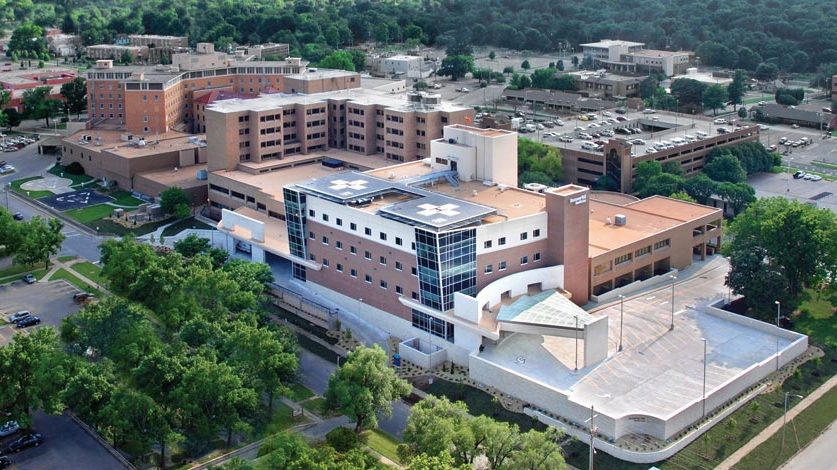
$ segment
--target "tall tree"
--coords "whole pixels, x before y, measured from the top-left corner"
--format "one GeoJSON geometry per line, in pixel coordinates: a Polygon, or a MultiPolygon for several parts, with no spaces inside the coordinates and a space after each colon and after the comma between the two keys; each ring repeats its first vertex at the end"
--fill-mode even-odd
{"type": "Polygon", "coordinates": [[[684,186],[685,192],[692,197],[699,203],[703,204],[707,204],[712,195],[718,190],[718,184],[706,175],[701,173],[685,181],[684,186]]]}
{"type": "Polygon", "coordinates": [[[703,172],[710,178],[718,182],[726,182],[738,183],[746,181],[746,173],[738,159],[733,155],[728,153],[724,153],[710,160],[704,167],[703,172]]]}
{"type": "Polygon", "coordinates": [[[162,192],[160,195],[160,203],[161,207],[166,213],[171,214],[178,218],[183,218],[189,215],[189,208],[190,202],[189,197],[183,189],[178,187],[170,187],[162,192]]]}
{"type": "Polygon", "coordinates": [[[322,59],[318,65],[323,68],[344,70],[349,71],[354,71],[356,70],[352,54],[347,51],[335,51],[322,59]]]}
{"type": "Polygon", "coordinates": [[[703,106],[713,110],[713,115],[717,113],[717,109],[725,107],[728,96],[727,95],[727,91],[722,85],[714,84],[709,86],[704,90],[703,97],[703,106]]]}
{"type": "Polygon", "coordinates": [[[344,362],[330,377],[326,397],[326,404],[329,409],[338,410],[355,420],[355,431],[359,432],[365,427],[376,427],[378,413],[388,416],[392,413],[392,402],[409,394],[411,389],[410,385],[396,375],[393,369],[389,367],[386,352],[377,345],[370,348],[362,347],[352,351],[344,362]]]}
{"type": "Polygon", "coordinates": [[[731,269],[726,282],[737,293],[745,296],[747,304],[764,312],[772,312],[774,300],[779,300],[784,305],[794,305],[804,287],[826,282],[833,284],[837,279],[837,229],[837,216],[829,210],[816,208],[780,197],[758,199],[735,219],[729,228],[731,239],[728,247],[731,269]]]}
{"type": "Polygon", "coordinates": [[[86,110],[87,102],[86,80],[82,77],[78,77],[73,80],[62,85],[61,88],[61,95],[64,96],[67,107],[69,112],[76,113],[77,117],[86,110]]]}
{"type": "Polygon", "coordinates": [[[61,231],[64,225],[60,220],[53,218],[46,220],[39,216],[35,216],[24,224],[21,231],[21,240],[14,259],[18,263],[30,266],[42,261],[48,268],[50,257],[58,253],[66,237],[61,231]]]}
{"type": "Polygon", "coordinates": [[[450,76],[451,80],[455,81],[463,77],[468,73],[474,71],[474,60],[472,56],[466,55],[457,55],[453,56],[449,56],[444,58],[438,72],[439,75],[450,76]]]}
{"type": "Polygon", "coordinates": [[[727,86],[727,93],[729,101],[734,105],[734,110],[737,105],[742,104],[743,96],[746,90],[747,73],[744,70],[738,69],[734,73],[732,82],[727,86]]]}
{"type": "Polygon", "coordinates": [[[45,126],[49,127],[49,119],[57,115],[60,110],[62,105],[60,101],[50,97],[51,87],[37,87],[37,88],[26,90],[23,94],[23,105],[25,115],[30,119],[45,119],[45,126]]]}

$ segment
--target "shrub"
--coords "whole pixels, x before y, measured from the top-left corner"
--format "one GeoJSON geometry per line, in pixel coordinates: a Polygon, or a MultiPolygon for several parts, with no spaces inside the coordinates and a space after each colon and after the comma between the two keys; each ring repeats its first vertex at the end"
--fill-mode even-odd
{"type": "Polygon", "coordinates": [[[326,440],[328,444],[338,452],[343,453],[347,452],[360,446],[362,442],[362,436],[348,428],[342,427],[338,427],[326,433],[326,440]]]}
{"type": "Polygon", "coordinates": [[[73,175],[84,175],[85,171],[82,165],[78,162],[72,162],[64,168],[64,172],[73,175]]]}

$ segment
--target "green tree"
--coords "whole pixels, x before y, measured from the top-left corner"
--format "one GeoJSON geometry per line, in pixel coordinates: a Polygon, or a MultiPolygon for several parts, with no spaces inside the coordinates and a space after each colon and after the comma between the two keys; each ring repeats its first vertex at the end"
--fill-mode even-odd
{"type": "Polygon", "coordinates": [[[775,299],[781,301],[783,305],[792,305],[798,298],[804,286],[812,286],[824,281],[834,284],[837,266],[837,216],[829,210],[816,208],[780,197],[757,199],[729,225],[730,238],[729,249],[731,269],[726,282],[738,294],[744,295],[748,305],[765,313],[773,311],[775,299]]]}
{"type": "Polygon", "coordinates": [[[406,470],[471,470],[474,466],[465,464],[459,465],[455,464],[453,459],[448,453],[444,452],[443,453],[435,455],[420,454],[412,458],[409,462],[406,470]]]}
{"type": "Polygon", "coordinates": [[[31,413],[39,409],[54,413],[63,411],[62,392],[71,373],[66,356],[63,352],[54,329],[50,328],[38,328],[27,334],[14,335],[12,342],[0,349],[0,402],[4,403],[4,408],[8,419],[16,419],[24,428],[32,425],[31,413]]]}
{"type": "Polygon", "coordinates": [[[636,165],[633,187],[634,191],[638,192],[642,190],[650,179],[663,173],[661,163],[652,159],[651,161],[642,162],[636,165]]]}
{"type": "Polygon", "coordinates": [[[746,108],[742,106],[742,107],[738,109],[737,113],[740,119],[746,119],[748,115],[746,108]]]}
{"type": "Polygon", "coordinates": [[[190,211],[190,200],[188,194],[182,189],[178,187],[170,187],[162,192],[159,199],[161,207],[166,213],[174,215],[177,218],[184,218],[188,216],[190,211]]]}
{"type": "Polygon", "coordinates": [[[521,65],[521,68],[525,70],[529,70],[531,67],[531,66],[528,60],[524,60],[521,65]]]}
{"type": "Polygon", "coordinates": [[[494,51],[490,51],[488,56],[490,60],[495,60],[496,56],[496,53],[494,51]]]}
{"type": "Polygon", "coordinates": [[[348,51],[342,50],[333,52],[322,59],[319,63],[319,67],[331,69],[335,69],[351,71],[356,71],[352,54],[348,51]]]}
{"type": "Polygon", "coordinates": [[[696,80],[685,78],[680,78],[672,81],[671,88],[671,94],[677,98],[680,106],[700,106],[703,102],[704,92],[707,87],[707,85],[696,80]]]}
{"type": "Polygon", "coordinates": [[[577,81],[575,76],[567,74],[559,77],[553,80],[551,88],[552,88],[564,91],[573,91],[577,90],[577,81]]]}
{"type": "Polygon", "coordinates": [[[536,69],[530,76],[532,82],[532,86],[536,88],[552,88],[555,80],[556,69],[552,68],[536,69]]]}
{"type": "Polygon", "coordinates": [[[639,85],[639,93],[641,98],[645,100],[653,98],[654,92],[658,89],[659,85],[658,82],[654,76],[649,76],[642,80],[639,85]]]}
{"type": "Polygon", "coordinates": [[[23,105],[25,115],[30,119],[45,119],[46,127],[49,127],[49,119],[58,113],[62,105],[60,101],[50,97],[51,87],[45,86],[27,90],[23,92],[23,105]]]}
{"type": "Polygon", "coordinates": [[[518,171],[520,175],[520,184],[524,184],[530,182],[541,182],[548,185],[555,186],[562,176],[563,171],[562,162],[559,149],[555,147],[546,145],[530,139],[521,138],[518,142],[518,171]],[[548,182],[542,182],[543,177],[547,178],[548,182]]]}
{"type": "Polygon", "coordinates": [[[704,167],[703,172],[710,178],[718,182],[726,182],[739,183],[746,180],[746,172],[737,158],[733,154],[723,154],[711,159],[704,167]]]}
{"type": "Polygon", "coordinates": [[[366,66],[366,55],[364,51],[359,49],[349,49],[348,51],[351,55],[354,67],[354,71],[361,72],[365,70],[366,66]]]}
{"type": "Polygon", "coordinates": [[[20,125],[22,121],[22,116],[16,109],[12,108],[8,108],[2,111],[2,113],[5,117],[5,125],[9,131],[10,130],[20,125]]]}
{"type": "Polygon", "coordinates": [[[340,411],[355,421],[355,431],[359,432],[365,427],[377,427],[377,414],[390,415],[392,411],[392,402],[410,393],[411,387],[407,382],[399,378],[389,366],[386,352],[377,345],[370,348],[362,347],[351,352],[345,362],[330,376],[326,397],[326,404],[329,409],[340,411]]]}
{"type": "Polygon", "coordinates": [[[777,65],[773,63],[764,63],[759,64],[755,71],[755,76],[758,80],[765,81],[774,80],[777,78],[779,70],[777,65]]]}
{"type": "Polygon", "coordinates": [[[24,22],[17,27],[14,31],[7,46],[7,52],[12,53],[16,53],[23,57],[37,57],[42,53],[47,51],[47,44],[44,35],[43,29],[39,26],[31,22],[24,22]]]}
{"type": "Polygon", "coordinates": [[[728,85],[727,90],[728,99],[733,105],[735,110],[735,106],[742,104],[743,96],[746,90],[747,75],[744,70],[738,69],[733,73],[733,81],[728,85]]]}
{"type": "Polygon", "coordinates": [[[521,435],[519,448],[512,453],[509,458],[509,467],[517,469],[540,470],[562,470],[567,468],[562,453],[562,449],[558,444],[561,434],[553,428],[549,428],[546,432],[531,430],[521,435]]]}
{"type": "Polygon", "coordinates": [[[662,164],[662,172],[679,176],[683,175],[684,171],[680,162],[673,161],[669,161],[662,164]]]}
{"type": "Polygon", "coordinates": [[[62,234],[63,223],[59,220],[54,218],[46,219],[36,216],[23,224],[20,231],[20,240],[15,257],[15,262],[29,266],[42,261],[48,269],[50,257],[58,253],[66,237],[62,234]]]}
{"type": "Polygon", "coordinates": [[[185,257],[190,258],[209,251],[210,247],[210,240],[206,238],[201,237],[193,233],[182,239],[174,243],[174,250],[185,257]]]}
{"type": "Polygon", "coordinates": [[[664,173],[651,177],[638,192],[640,197],[648,197],[654,195],[670,196],[672,194],[681,191],[684,183],[683,177],[667,173],[664,173]]]}
{"type": "Polygon", "coordinates": [[[23,231],[23,226],[13,219],[12,214],[3,209],[0,209],[0,257],[12,255],[16,253],[22,241],[23,231]]]}
{"type": "Polygon", "coordinates": [[[514,67],[512,66],[505,66],[503,70],[503,74],[513,74],[514,72],[514,67]]]}
{"type": "Polygon", "coordinates": [[[102,275],[109,280],[109,286],[110,290],[121,295],[129,295],[134,284],[142,272],[146,271],[152,264],[156,263],[157,258],[152,247],[146,244],[138,243],[130,237],[119,239],[108,239],[100,245],[102,269],[102,275]]]}
{"type": "Polygon", "coordinates": [[[565,65],[563,60],[558,60],[556,64],[556,67],[558,71],[564,71],[565,69],[565,65]]]}
{"type": "Polygon", "coordinates": [[[677,191],[679,192],[672,193],[669,197],[673,199],[679,200],[687,202],[691,202],[693,203],[697,202],[694,198],[684,191],[677,191]]]}
{"type": "Polygon", "coordinates": [[[474,70],[474,61],[473,56],[467,55],[456,55],[454,56],[449,56],[444,58],[438,72],[439,75],[450,76],[451,80],[455,81],[463,77],[474,70]]]}
{"type": "Polygon", "coordinates": [[[741,212],[744,208],[755,200],[755,190],[749,185],[743,182],[737,183],[723,182],[718,185],[717,192],[722,198],[728,202],[733,212],[737,214],[741,212]]]}
{"type": "Polygon", "coordinates": [[[86,80],[82,77],[78,77],[73,80],[62,85],[61,88],[61,94],[64,98],[69,112],[77,113],[77,117],[87,109],[87,101],[86,80]]]}
{"type": "Polygon", "coordinates": [[[718,188],[718,184],[710,178],[701,172],[700,174],[686,180],[684,184],[684,189],[686,193],[699,203],[703,204],[707,204],[712,195],[715,194],[718,188]]]}
{"type": "Polygon", "coordinates": [[[703,103],[704,107],[713,109],[713,115],[716,114],[717,108],[724,108],[728,97],[727,95],[727,91],[723,86],[716,84],[707,86],[703,94],[703,103]]]}

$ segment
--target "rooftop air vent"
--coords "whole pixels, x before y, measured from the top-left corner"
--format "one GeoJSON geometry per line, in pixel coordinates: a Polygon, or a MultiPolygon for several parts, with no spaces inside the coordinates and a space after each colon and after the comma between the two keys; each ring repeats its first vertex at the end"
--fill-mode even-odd
{"type": "Polygon", "coordinates": [[[615,217],[615,225],[619,226],[623,226],[627,224],[627,216],[622,214],[616,214],[615,217]]]}

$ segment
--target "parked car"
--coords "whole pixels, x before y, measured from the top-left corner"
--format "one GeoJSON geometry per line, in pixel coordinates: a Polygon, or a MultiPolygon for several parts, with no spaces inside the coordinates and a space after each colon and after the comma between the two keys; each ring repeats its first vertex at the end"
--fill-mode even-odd
{"type": "Polygon", "coordinates": [[[93,294],[86,292],[78,292],[74,294],[73,295],[73,301],[76,303],[82,303],[91,299],[95,297],[93,294]]]}
{"type": "Polygon", "coordinates": [[[653,109],[647,108],[649,109],[645,109],[641,112],[643,112],[643,114],[654,114],[657,112],[653,109]]]}
{"type": "Polygon", "coordinates": [[[601,115],[608,117],[612,116],[612,113],[607,111],[605,111],[601,113],[603,114],[601,115]]]}
{"type": "Polygon", "coordinates": [[[814,182],[822,180],[822,177],[818,175],[811,175],[810,181],[816,181],[814,182]]]}
{"type": "Polygon", "coordinates": [[[622,108],[619,108],[614,111],[618,114],[626,114],[627,112],[626,110],[622,108]]]}
{"type": "Polygon", "coordinates": [[[4,469],[9,468],[12,464],[13,462],[8,457],[4,456],[0,456],[0,469],[4,469]]]}
{"type": "Polygon", "coordinates": [[[22,277],[22,279],[28,284],[32,284],[38,281],[37,280],[32,274],[27,274],[22,277]]]}
{"type": "Polygon", "coordinates": [[[627,118],[623,116],[617,116],[616,119],[618,122],[622,122],[627,121],[627,118]]]}
{"type": "Polygon", "coordinates": [[[21,329],[41,323],[41,318],[34,316],[31,316],[24,318],[15,323],[16,327],[21,329]]]}
{"type": "Polygon", "coordinates": [[[822,111],[828,113],[832,113],[832,109],[828,107],[824,107],[823,106],[822,111]]]}
{"type": "Polygon", "coordinates": [[[21,221],[24,220],[24,217],[22,213],[20,212],[15,212],[13,215],[13,219],[17,221],[21,221]]]}
{"type": "Polygon", "coordinates": [[[793,178],[795,179],[799,179],[804,177],[805,175],[805,173],[801,171],[797,171],[793,174],[793,178]]]}
{"type": "Polygon", "coordinates": [[[726,119],[722,118],[717,118],[712,122],[715,124],[726,124],[726,119]]]}
{"type": "Polygon", "coordinates": [[[776,144],[771,144],[768,148],[769,151],[776,151],[778,148],[776,144]]]}
{"type": "Polygon", "coordinates": [[[4,425],[0,426],[0,437],[5,437],[10,436],[20,431],[20,427],[17,421],[7,421],[4,425]]]}
{"type": "Polygon", "coordinates": [[[809,180],[809,181],[813,179],[814,175],[807,173],[806,172],[803,176],[804,181],[805,180],[809,180]]]}
{"type": "Polygon", "coordinates": [[[32,315],[30,311],[26,310],[22,310],[12,314],[9,318],[9,322],[11,323],[15,323],[20,320],[24,318],[28,317],[32,315]]]}
{"type": "Polygon", "coordinates": [[[18,452],[29,447],[36,447],[43,443],[43,436],[39,433],[33,433],[31,434],[27,434],[11,442],[7,447],[7,453],[18,452]]]}
{"type": "Polygon", "coordinates": [[[5,165],[1,167],[0,168],[0,174],[7,174],[11,173],[15,171],[15,167],[11,165],[5,165]]]}

